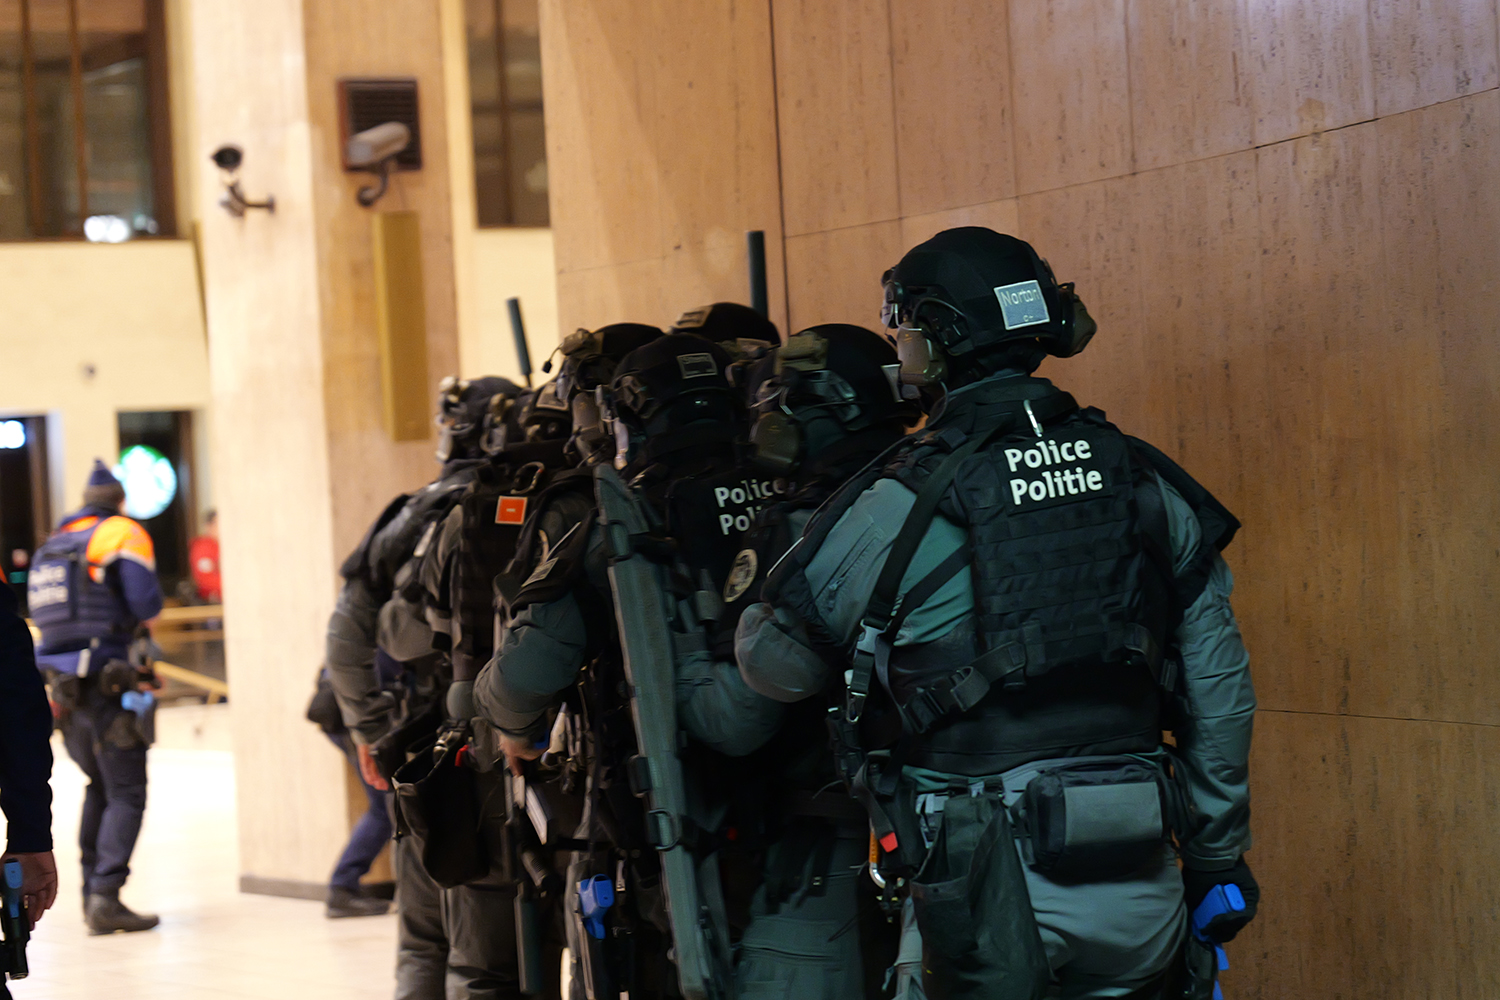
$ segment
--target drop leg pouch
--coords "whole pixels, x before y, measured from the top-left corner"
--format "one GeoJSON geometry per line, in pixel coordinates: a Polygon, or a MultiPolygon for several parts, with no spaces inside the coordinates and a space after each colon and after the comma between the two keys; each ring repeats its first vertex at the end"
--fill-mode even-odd
{"type": "Polygon", "coordinates": [[[981,1000],[1041,1000],[1051,975],[1030,901],[1008,814],[995,797],[958,794],[947,799],[938,836],[910,888],[923,946],[925,993],[931,999],[966,998],[981,1000]]]}

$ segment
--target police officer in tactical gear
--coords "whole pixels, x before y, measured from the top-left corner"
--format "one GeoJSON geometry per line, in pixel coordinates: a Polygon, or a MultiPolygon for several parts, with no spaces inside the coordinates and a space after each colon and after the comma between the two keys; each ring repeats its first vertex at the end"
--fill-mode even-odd
{"type": "MultiPolygon", "coordinates": [[[[569,889],[598,875],[625,890],[595,934],[575,919],[569,937],[589,996],[629,989],[632,995],[676,995],[675,973],[665,959],[669,941],[659,869],[640,804],[629,791],[640,783],[628,773],[636,738],[625,701],[620,648],[593,483],[582,479],[550,493],[528,518],[517,558],[497,582],[509,619],[494,658],[476,681],[475,700],[482,715],[502,732],[506,750],[516,763],[536,757],[553,722],[550,713],[577,679],[576,717],[585,730],[574,743],[588,762],[588,803],[577,837],[597,846],[579,853],[569,874],[569,889]]],[[[731,358],[714,344],[689,334],[655,339],[624,356],[616,370],[606,408],[616,447],[586,449],[595,466],[616,466],[660,518],[652,552],[670,564],[688,602],[706,610],[718,600],[739,540],[759,504],[774,493],[771,480],[738,467],[742,407],[726,376],[731,358]]],[[[702,620],[680,626],[682,660],[670,691],[651,691],[683,708],[684,728],[707,748],[724,753],[748,753],[774,734],[781,706],[748,690],[731,665],[713,660],[702,620]],[[727,683],[703,682],[714,672],[728,676],[727,683]]]]}
{"type": "MultiPolygon", "coordinates": [[[[377,765],[375,746],[381,741],[392,748],[388,759],[401,760],[409,742],[431,734],[441,719],[450,668],[446,656],[433,650],[432,633],[410,614],[408,593],[438,526],[478,474],[486,415],[497,396],[513,398],[520,390],[507,380],[491,377],[467,381],[445,379],[439,398],[437,458],[444,464],[437,480],[412,494],[399,496],[382,513],[341,569],[345,582],[329,624],[326,663],[340,710],[356,745],[362,772],[373,786],[387,788],[387,777],[377,765]],[[404,687],[393,691],[381,678],[376,649],[405,668],[404,687]]],[[[395,848],[398,921],[397,1000],[431,1000],[444,997],[485,998],[515,996],[515,950],[503,946],[512,914],[511,897],[498,887],[462,887],[445,894],[423,866],[415,838],[402,837],[395,848]]]]}
{"type": "Polygon", "coordinates": [[[89,779],[79,826],[85,917],[91,935],[148,930],[158,925],[158,916],[133,912],[118,899],[143,819],[147,795],[147,751],[154,734],[154,701],[146,689],[158,685],[143,650],[150,648],[149,627],[163,608],[163,596],[156,576],[153,542],[141,524],[124,515],[125,489],[97,458],[83,494],[84,507],[64,518],[54,533],[35,553],[27,582],[29,610],[42,635],[35,660],[45,677],[68,754],[89,779]]]}
{"type": "Polygon", "coordinates": [[[1233,580],[1219,553],[1239,527],[1232,515],[1171,461],[1032,373],[1046,353],[1066,358],[1083,349],[1095,328],[1077,297],[1023,241],[978,227],[945,231],[909,252],[885,278],[887,323],[895,327],[903,382],[919,389],[930,414],[927,426],[834,495],[763,588],[769,608],[745,614],[738,637],[741,669],[758,690],[834,690],[839,706],[830,716],[841,767],[883,850],[878,875],[908,891],[902,994],[987,997],[1211,996],[1212,973],[1203,974],[1205,947],[1186,937],[1187,914],[1215,884],[1238,886],[1247,905],[1208,928],[1222,942],[1253,917],[1259,892],[1242,856],[1250,844],[1247,775],[1254,702],[1246,653],[1228,601],[1233,580]]]}
{"type": "Polygon", "coordinates": [[[521,965],[522,987],[554,994],[564,931],[556,878],[548,872],[563,861],[548,857],[557,832],[575,828],[582,807],[575,774],[534,767],[508,783],[494,729],[476,715],[472,695],[474,677],[493,653],[495,636],[494,579],[513,558],[528,512],[573,479],[589,483],[587,471],[580,477],[569,469],[601,439],[613,444],[593,405],[595,387],[608,382],[616,362],[631,349],[664,334],[657,328],[635,324],[618,324],[595,331],[581,330],[564,341],[562,366],[552,381],[515,399],[495,397],[483,442],[488,458],[449,514],[418,572],[420,599],[436,647],[449,653],[453,665],[443,742],[458,740],[466,747],[465,765],[473,769],[479,824],[493,872],[519,885],[516,954],[529,956],[521,965]],[[539,830],[533,813],[511,805],[517,797],[531,797],[547,813],[539,830]]]}
{"type": "MultiPolygon", "coordinates": [[[[870,886],[861,886],[861,869],[867,853],[867,822],[862,809],[842,788],[828,744],[822,684],[809,690],[790,675],[757,691],[788,706],[785,719],[769,743],[731,768],[735,794],[724,826],[737,834],[726,852],[726,868],[750,862],[751,886],[735,967],[736,998],[814,996],[854,1000],[877,993],[885,967],[870,967],[863,957],[881,958],[884,921],[874,910],[870,886]]],[[[918,411],[902,400],[897,380],[898,356],[884,337],[855,325],[827,324],[800,331],[774,352],[748,388],[755,401],[750,432],[754,465],[787,479],[787,495],[763,509],[745,537],[725,585],[726,612],[714,650],[716,658],[732,661],[734,628],[744,608],[763,614],[766,606],[756,603],[766,571],[785,553],[818,506],[849,477],[901,438],[918,411]]],[[[744,676],[753,688],[765,678],[744,676]]]]}

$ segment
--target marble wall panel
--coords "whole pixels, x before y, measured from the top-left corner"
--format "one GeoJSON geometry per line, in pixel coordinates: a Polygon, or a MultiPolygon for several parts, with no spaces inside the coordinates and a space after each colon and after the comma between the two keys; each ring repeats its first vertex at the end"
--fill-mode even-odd
{"type": "Polygon", "coordinates": [[[788,332],[795,332],[812,325],[829,322],[851,323],[878,330],[882,300],[881,278],[885,270],[895,264],[904,250],[900,223],[893,221],[787,238],[786,245],[789,312],[788,332]]]}
{"type": "Polygon", "coordinates": [[[1128,21],[1131,118],[1136,169],[1149,169],[1247,149],[1253,144],[1254,120],[1245,0],[1207,4],[1189,0],[1128,0],[1128,21]]]}
{"type": "Polygon", "coordinates": [[[1008,10],[1009,0],[979,5],[963,0],[890,0],[891,46],[895,96],[896,154],[899,172],[901,215],[908,216],[1011,198],[1016,190],[1012,152],[1011,85],[1008,10]]]}
{"type": "Polygon", "coordinates": [[[542,0],[540,13],[551,216],[559,272],[663,256],[666,250],[661,207],[661,167],[657,143],[658,105],[657,53],[661,37],[655,17],[658,4],[567,3],[562,0],[542,0]]]}
{"type": "Polygon", "coordinates": [[[1388,390],[1396,420],[1390,428],[1395,495],[1371,500],[1398,506],[1400,538],[1385,571],[1394,577],[1386,598],[1396,607],[1400,670],[1382,673],[1381,683],[1357,686],[1351,694],[1351,712],[1500,724],[1500,677],[1479,665],[1490,662],[1500,637],[1500,624],[1489,610],[1500,591],[1500,498],[1495,491],[1493,470],[1500,464],[1500,439],[1493,416],[1500,411],[1500,352],[1491,333],[1500,310],[1500,195],[1493,181],[1500,169],[1500,93],[1490,92],[1382,119],[1376,126],[1389,327],[1392,343],[1388,390]]]}
{"type": "Polygon", "coordinates": [[[1133,170],[1130,124],[1129,62],[1126,32],[1125,0],[1032,0],[1009,5],[1014,110],[1017,193],[1023,195],[1125,174],[1133,170]]]}
{"type": "Polygon", "coordinates": [[[1495,88],[1500,81],[1497,65],[1496,7],[1492,0],[1370,0],[1370,42],[1376,115],[1385,116],[1495,88]]]}
{"type": "Polygon", "coordinates": [[[772,0],[776,69],[776,94],[780,133],[782,195],[786,234],[794,236],[896,218],[900,215],[896,169],[890,26],[885,0],[850,0],[832,5],[813,0],[772,0]]]}
{"type": "Polygon", "coordinates": [[[1255,845],[1248,856],[1263,890],[1259,917],[1230,947],[1232,969],[1224,977],[1225,994],[1259,1000],[1311,996],[1355,1000],[1479,1000],[1500,991],[1500,954],[1492,945],[1500,931],[1500,872],[1493,831],[1500,822],[1500,778],[1488,763],[1500,756],[1500,730],[1486,726],[1302,713],[1264,712],[1258,718],[1251,776],[1255,845]]]}
{"type": "Polygon", "coordinates": [[[1256,115],[1254,143],[1262,145],[1367,120],[1375,113],[1366,0],[1257,0],[1247,5],[1249,28],[1249,78],[1256,115]]]}
{"type": "Polygon", "coordinates": [[[1402,423],[1403,387],[1431,367],[1422,354],[1392,335],[1388,319],[1379,198],[1379,166],[1373,125],[1363,125],[1262,149],[1258,155],[1264,247],[1262,296],[1265,316],[1258,378],[1273,389],[1264,403],[1261,433],[1246,438],[1246,464],[1268,478],[1277,514],[1275,526],[1259,546],[1247,546],[1247,570],[1278,591],[1259,593],[1254,625],[1257,656],[1271,668],[1259,680],[1263,702],[1270,707],[1346,712],[1352,687],[1374,681],[1392,661],[1408,658],[1392,646],[1418,609],[1399,603],[1397,560],[1405,557],[1402,495],[1412,482],[1392,431],[1402,423]]]}
{"type": "Polygon", "coordinates": [[[906,215],[901,220],[901,238],[903,251],[946,229],[967,226],[981,226],[1014,235],[1019,229],[1019,206],[1016,199],[1005,199],[955,209],[916,215],[906,215]]]}

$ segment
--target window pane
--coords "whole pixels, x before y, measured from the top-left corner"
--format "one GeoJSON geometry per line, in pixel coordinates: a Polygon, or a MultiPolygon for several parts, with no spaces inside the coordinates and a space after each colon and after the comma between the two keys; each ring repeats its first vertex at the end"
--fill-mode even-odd
{"type": "Polygon", "coordinates": [[[481,226],[508,225],[545,226],[549,224],[544,124],[543,126],[538,7],[536,0],[466,0],[467,29],[478,219],[481,226]]]}
{"type": "Polygon", "coordinates": [[[144,0],[79,0],[83,77],[89,215],[95,220],[85,230],[90,239],[113,241],[133,235],[154,234],[158,229],[153,212],[152,171],[146,64],[146,17],[144,0]]]}
{"type": "Polygon", "coordinates": [[[27,178],[22,71],[22,47],[19,0],[0,0],[0,240],[25,239],[31,235],[27,215],[27,178]]]}
{"type": "Polygon", "coordinates": [[[75,138],[75,114],[71,76],[68,0],[30,0],[31,43],[34,62],[34,85],[38,148],[34,160],[39,166],[39,176],[27,180],[40,188],[41,214],[39,231],[34,236],[56,236],[82,233],[75,138]]]}
{"type": "Polygon", "coordinates": [[[146,0],[76,0],[76,41],[82,87],[81,102],[74,99],[74,37],[71,31],[69,0],[29,0],[34,122],[28,125],[20,0],[0,0],[0,240],[80,235],[113,241],[156,232],[149,73],[165,73],[167,68],[148,65],[146,0]]]}

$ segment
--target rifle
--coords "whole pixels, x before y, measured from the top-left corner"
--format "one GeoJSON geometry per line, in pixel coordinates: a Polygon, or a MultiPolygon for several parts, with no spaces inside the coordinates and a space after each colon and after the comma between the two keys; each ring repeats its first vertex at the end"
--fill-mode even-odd
{"type": "Polygon", "coordinates": [[[0,932],[3,936],[3,941],[0,945],[0,970],[7,979],[25,979],[29,972],[26,951],[26,946],[30,932],[29,921],[22,899],[22,871],[20,861],[13,859],[5,862],[0,887],[3,903],[0,907],[0,932]]]}

